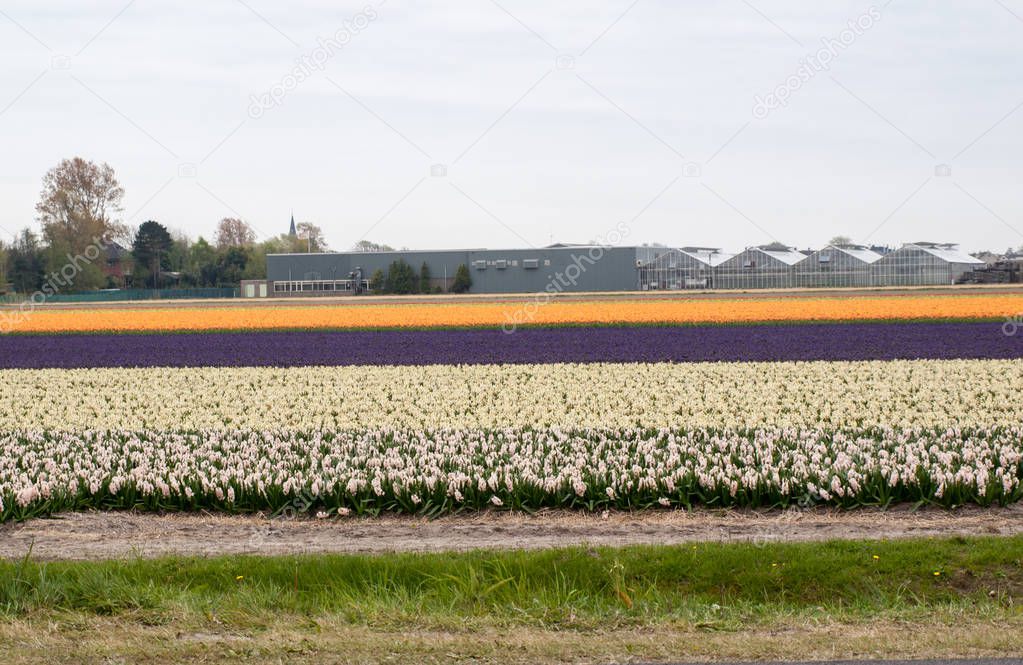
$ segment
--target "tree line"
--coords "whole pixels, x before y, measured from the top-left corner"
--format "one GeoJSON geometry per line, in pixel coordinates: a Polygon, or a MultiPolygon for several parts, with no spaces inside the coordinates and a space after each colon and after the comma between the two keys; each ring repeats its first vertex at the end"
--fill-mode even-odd
{"type": "Polygon", "coordinates": [[[265,279],[267,253],[320,252],[328,249],[321,228],[311,223],[297,224],[295,235],[285,234],[257,242],[255,230],[242,219],[228,217],[220,220],[210,241],[201,236],[194,240],[181,231],[172,230],[154,219],[133,227],[120,221],[124,192],[111,166],[76,158],[62,161],[44,176],[36,217],[37,226],[21,229],[11,241],[0,241],[0,293],[10,291],[27,294],[58,284],[61,291],[84,291],[115,288],[236,287],[241,279],[265,279]]]}
{"type": "MultiPolygon", "coordinates": [[[[369,280],[369,286],[371,290],[378,293],[403,295],[408,294],[427,294],[444,292],[440,285],[431,286],[432,277],[428,264],[423,262],[418,272],[409,264],[401,259],[391,262],[386,272],[382,269],[377,269],[371,276],[369,280]]],[[[457,268],[449,290],[453,293],[466,293],[471,288],[472,282],[468,267],[464,264],[460,264],[457,268]]]]}

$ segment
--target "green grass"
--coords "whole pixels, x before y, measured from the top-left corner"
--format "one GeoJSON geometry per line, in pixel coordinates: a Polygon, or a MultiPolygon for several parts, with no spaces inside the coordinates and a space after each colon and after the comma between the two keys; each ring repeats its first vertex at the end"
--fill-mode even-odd
{"type": "Polygon", "coordinates": [[[416,555],[130,559],[122,561],[41,563],[28,560],[0,563],[0,662],[18,665],[38,662],[85,663],[131,662],[144,664],[229,662],[247,665],[397,662],[535,665],[539,663],[722,660],[803,660],[811,658],[1002,656],[1023,654],[1023,537],[786,544],[723,544],[416,555]]]}
{"type": "Polygon", "coordinates": [[[559,550],[358,556],[238,557],[43,563],[29,560],[0,563],[0,616],[9,620],[47,613],[123,617],[150,625],[178,622],[202,624],[215,618],[218,624],[250,629],[270,621],[274,615],[341,618],[346,624],[447,629],[476,625],[587,629],[654,626],[677,622],[726,630],[754,623],[770,623],[786,617],[827,617],[853,621],[886,617],[912,619],[935,611],[1004,618],[1020,616],[1019,600],[1023,597],[1023,537],[868,542],[858,541],[780,544],[703,544],[692,546],[641,546],[625,548],[572,548],[559,550]]]}

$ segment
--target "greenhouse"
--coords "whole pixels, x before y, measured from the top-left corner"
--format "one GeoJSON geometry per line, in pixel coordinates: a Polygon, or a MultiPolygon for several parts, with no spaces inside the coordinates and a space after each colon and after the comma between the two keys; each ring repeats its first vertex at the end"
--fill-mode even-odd
{"type": "Polygon", "coordinates": [[[984,262],[960,250],[957,245],[926,242],[918,242],[905,245],[879,259],[872,267],[872,285],[878,286],[944,285],[955,283],[967,273],[985,265],[984,262]]]}
{"type": "Polygon", "coordinates": [[[881,254],[863,246],[855,245],[831,245],[814,252],[796,264],[794,268],[794,287],[863,287],[872,285],[872,265],[882,258],[881,254]]]}
{"type": "Polygon", "coordinates": [[[807,255],[794,249],[778,243],[773,244],[748,248],[717,266],[714,272],[715,288],[726,289],[745,289],[790,288],[794,286],[794,265],[806,259],[807,255]]]}
{"type": "Polygon", "coordinates": [[[715,289],[713,269],[733,256],[716,248],[684,247],[677,249],[666,249],[650,261],[638,265],[640,290],[715,289]]]}
{"type": "Polygon", "coordinates": [[[588,244],[559,244],[538,248],[305,253],[267,255],[268,279],[243,284],[242,296],[250,297],[337,295],[375,292],[373,275],[383,276],[396,265],[409,267],[417,275],[417,292],[447,292],[452,288],[454,277],[461,266],[469,271],[472,293],[535,293],[765,289],[940,285],[965,281],[985,263],[949,243],[915,242],[895,250],[851,244],[832,244],[818,250],[801,250],[779,243],[748,247],[736,255],[713,247],[619,246],[588,244]]]}

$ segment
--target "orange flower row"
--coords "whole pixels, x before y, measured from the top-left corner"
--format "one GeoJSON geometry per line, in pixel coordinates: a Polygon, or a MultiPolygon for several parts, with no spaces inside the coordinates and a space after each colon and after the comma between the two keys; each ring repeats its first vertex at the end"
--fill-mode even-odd
{"type": "Polygon", "coordinates": [[[42,333],[302,329],[331,329],[429,327],[503,327],[507,329],[525,325],[675,324],[940,319],[996,319],[1023,313],[1023,294],[968,295],[804,297],[742,299],[730,298],[680,300],[646,300],[546,302],[542,301],[382,304],[283,305],[233,306],[46,309],[42,307],[30,312],[0,310],[5,332],[42,333]]]}

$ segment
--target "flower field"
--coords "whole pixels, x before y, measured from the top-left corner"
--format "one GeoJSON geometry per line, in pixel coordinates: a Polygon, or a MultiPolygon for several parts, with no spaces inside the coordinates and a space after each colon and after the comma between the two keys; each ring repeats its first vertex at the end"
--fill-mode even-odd
{"type": "Polygon", "coordinates": [[[786,505],[793,502],[886,505],[893,501],[932,501],[945,504],[1013,502],[1023,496],[1020,480],[1022,427],[973,430],[942,429],[821,431],[789,429],[727,430],[556,429],[526,430],[381,430],[307,433],[253,430],[172,432],[90,431],[77,434],[12,432],[1,445],[22,451],[17,466],[8,457],[0,468],[12,505],[0,507],[6,518],[22,519],[35,513],[78,508],[198,510],[204,508],[235,510],[283,509],[297,500],[320,514],[375,514],[385,510],[434,513],[462,508],[503,507],[529,509],[544,507],[619,508],[786,505]]]}
{"type": "Polygon", "coordinates": [[[509,428],[804,428],[840,429],[888,427],[921,428],[985,428],[1023,424],[1023,401],[1018,397],[1023,381],[1023,361],[935,361],[763,363],[558,364],[395,367],[200,368],[45,370],[0,370],[0,400],[9,406],[0,415],[0,431],[183,430],[318,431],[409,429],[499,430],[509,428]]]}
{"type": "Polygon", "coordinates": [[[999,317],[1023,305],[1015,294],[914,297],[565,303],[540,307],[542,325],[504,333],[493,303],[228,308],[41,311],[28,318],[25,333],[0,338],[0,522],[72,509],[275,511],[291,508],[326,517],[387,511],[433,514],[464,509],[649,508],[707,506],[886,505],[895,502],[1005,504],[1023,499],[1023,336],[1004,335],[999,317]],[[620,322],[670,325],[615,326],[620,322]]]}
{"type": "Polygon", "coordinates": [[[494,328],[459,330],[415,329],[410,330],[247,332],[127,335],[97,334],[63,335],[22,335],[0,338],[0,354],[8,368],[332,366],[496,364],[501,363],[539,363],[866,360],[922,359],[1009,359],[1019,357],[1019,341],[1003,334],[999,324],[969,322],[961,323],[913,323],[781,324],[741,326],[682,326],[522,328],[511,335],[494,328]]]}
{"type": "Polygon", "coordinates": [[[539,300],[524,303],[424,303],[379,305],[167,308],[101,308],[35,311],[31,316],[11,322],[9,331],[15,333],[50,333],[263,330],[286,329],[360,329],[452,327],[498,327],[523,321],[535,326],[643,324],[648,325],[711,324],[803,321],[860,321],[1000,319],[1023,312],[1023,294],[979,294],[963,295],[871,296],[762,298],[752,299],[720,298],[693,300],[660,300],[559,302],[539,300]]]}

